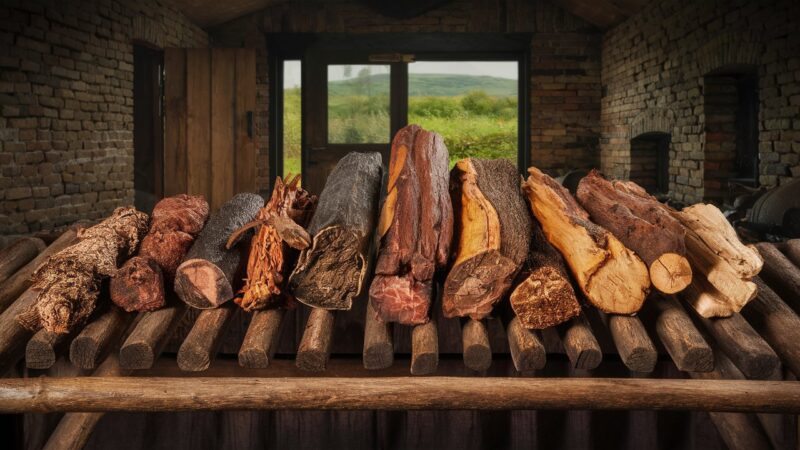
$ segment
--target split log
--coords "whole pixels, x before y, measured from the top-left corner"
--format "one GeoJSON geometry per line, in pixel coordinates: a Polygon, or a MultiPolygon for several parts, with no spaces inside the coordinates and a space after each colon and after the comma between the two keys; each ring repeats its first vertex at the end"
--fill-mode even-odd
{"type": "Polygon", "coordinates": [[[620,314],[633,314],[639,310],[647,296],[650,286],[649,272],[645,264],[613,235],[603,228],[589,221],[589,215],[561,185],[535,167],[530,167],[530,177],[523,186],[534,214],[541,224],[548,241],[560,251],[571,270],[581,290],[592,304],[604,312],[620,314]]]}
{"type": "Polygon", "coordinates": [[[211,364],[221,344],[225,331],[230,323],[236,308],[230,303],[217,308],[204,310],[199,313],[195,322],[178,351],[177,358],[177,363],[181,370],[194,372],[206,370],[211,364]]]}
{"type": "Polygon", "coordinates": [[[289,273],[297,258],[297,250],[308,247],[310,239],[304,229],[312,215],[317,199],[299,186],[301,176],[297,175],[285,184],[280,176],[276,179],[271,197],[265,206],[260,209],[254,221],[233,233],[228,242],[229,249],[241,231],[257,225],[258,229],[250,242],[250,251],[247,266],[247,274],[244,285],[234,300],[244,311],[253,311],[268,308],[291,306],[294,300],[286,289],[289,273]]]}
{"type": "Polygon", "coordinates": [[[15,272],[12,276],[0,284],[0,313],[7,308],[32,285],[31,277],[34,271],[48,259],[52,256],[76,242],[77,238],[77,232],[73,229],[68,229],[56,240],[51,244],[35,258],[20,269],[15,272]]]}
{"type": "Polygon", "coordinates": [[[689,259],[695,269],[702,273],[710,284],[718,291],[723,301],[728,304],[733,311],[737,312],[756,296],[757,289],[754,283],[740,277],[735,268],[724,259],[719,258],[718,253],[702,241],[699,236],[688,232],[686,239],[689,259]]]}
{"type": "Polygon", "coordinates": [[[171,299],[165,308],[140,314],[139,322],[120,348],[119,363],[124,369],[147,369],[151,368],[157,357],[164,348],[188,310],[188,305],[180,301],[173,295],[168,295],[171,299]]]}
{"type": "Polygon", "coordinates": [[[111,345],[116,343],[125,331],[129,322],[134,318],[131,314],[127,313],[117,306],[112,305],[95,320],[89,323],[71,342],[69,356],[73,365],[83,369],[94,369],[100,361],[101,357],[107,352],[111,345]]]}
{"type": "Polygon", "coordinates": [[[37,330],[41,327],[55,333],[66,333],[84,322],[94,310],[100,291],[101,281],[116,274],[118,261],[127,258],[135,252],[147,228],[148,216],[130,207],[116,208],[112,215],[97,225],[78,231],[79,242],[61,251],[47,260],[33,275],[33,288],[40,291],[35,307],[19,315],[18,319],[23,325],[32,330],[37,330]]]}
{"type": "Polygon", "coordinates": [[[576,195],[577,200],[589,213],[593,221],[608,230],[627,247],[632,250],[648,265],[651,282],[655,288],[662,292],[669,294],[681,291],[692,281],[692,271],[686,256],[686,249],[684,241],[685,231],[682,225],[663,208],[658,200],[648,194],[637,185],[630,182],[623,184],[607,180],[594,170],[580,181],[576,195]],[[631,191],[638,188],[636,195],[631,191]]]}
{"type": "Polygon", "coordinates": [[[764,264],[761,276],[773,289],[777,293],[799,312],[800,310],[800,269],[796,266],[782,253],[772,244],[764,242],[756,244],[757,248],[764,260],[764,264]]]}
{"type": "Polygon", "coordinates": [[[69,334],[63,334],[53,333],[41,328],[28,342],[25,351],[25,359],[26,367],[30,369],[37,369],[41,370],[48,369],[53,366],[58,358],[60,352],[71,342],[69,334]]]}
{"type": "Polygon", "coordinates": [[[522,197],[519,174],[513,164],[504,159],[490,160],[469,158],[459,161],[451,172],[450,184],[455,216],[455,234],[459,243],[455,258],[444,285],[443,300],[443,313],[447,318],[468,316],[476,321],[487,317],[495,304],[506,294],[528,255],[531,237],[531,218],[522,197]]]}
{"type": "Polygon", "coordinates": [[[413,375],[426,375],[435,373],[438,367],[439,356],[437,323],[434,319],[424,324],[414,326],[412,330],[412,349],[410,373],[413,375]]]}
{"type": "Polygon", "coordinates": [[[26,264],[32,260],[47,247],[41,239],[29,237],[24,237],[16,240],[7,247],[0,251],[0,283],[5,281],[26,264]]]}
{"type": "Polygon", "coordinates": [[[246,368],[264,368],[268,367],[273,358],[278,345],[285,312],[285,308],[274,308],[265,310],[257,311],[254,313],[238,354],[238,361],[240,366],[246,368]]]}
{"type": "Polygon", "coordinates": [[[364,331],[363,358],[363,364],[365,369],[372,370],[384,369],[389,367],[393,364],[394,356],[394,351],[390,325],[382,320],[377,311],[375,311],[372,301],[367,303],[364,331]]]}
{"type": "Polygon", "coordinates": [[[557,325],[579,315],[581,308],[574,291],[561,255],[547,240],[539,223],[535,218],[532,222],[532,231],[529,255],[524,267],[518,278],[522,280],[514,289],[510,296],[510,304],[519,321],[519,325],[528,329],[542,329],[557,325]]]}
{"type": "Polygon", "coordinates": [[[302,251],[297,264],[289,279],[290,288],[297,299],[308,306],[333,310],[349,310],[355,297],[361,293],[367,270],[367,254],[374,229],[382,175],[381,157],[379,153],[362,153],[352,152],[341,159],[329,176],[319,199],[317,209],[308,227],[308,232],[313,238],[312,246],[302,251]]]}
{"type": "Polygon", "coordinates": [[[330,355],[330,351],[335,315],[335,311],[317,308],[312,308],[305,327],[304,331],[296,356],[296,366],[302,370],[317,372],[324,371],[326,367],[330,355]]]}
{"type": "Polygon", "coordinates": [[[378,233],[380,240],[375,274],[370,289],[370,299],[383,321],[412,325],[428,322],[431,300],[431,282],[434,272],[446,266],[452,237],[453,215],[448,188],[448,151],[440,134],[424,130],[416,125],[410,125],[398,131],[392,143],[387,190],[387,195],[381,210],[378,233]]]}
{"type": "Polygon", "coordinates": [[[759,293],[756,298],[750,303],[748,307],[742,310],[742,314],[754,329],[764,338],[796,376],[800,373],[800,321],[800,317],[760,278],[756,277],[752,279],[758,286],[759,293]]]}
{"type": "Polygon", "coordinates": [[[112,301],[128,312],[135,311],[145,312],[161,308],[166,304],[165,289],[171,290],[176,270],[197,235],[202,229],[208,216],[209,208],[208,204],[202,196],[191,196],[182,194],[160,200],[154,207],[150,220],[149,233],[143,238],[138,255],[128,260],[111,280],[110,289],[112,301]]]}
{"type": "Polygon", "coordinates": [[[462,330],[462,346],[463,358],[465,366],[472,370],[481,372],[485,371],[491,366],[492,358],[492,351],[486,327],[482,321],[469,318],[463,325],[462,330]]]}
{"type": "Polygon", "coordinates": [[[536,332],[528,329],[522,323],[518,316],[510,320],[507,331],[509,347],[513,363],[518,372],[527,372],[541,369],[545,366],[546,360],[546,352],[543,344],[536,332]]]}
{"type": "Polygon", "coordinates": [[[678,295],[686,302],[702,317],[707,318],[720,318],[729,317],[742,308],[737,307],[711,285],[702,274],[694,277],[689,286],[678,295]]]}
{"type": "Polygon", "coordinates": [[[647,304],[656,311],[655,327],[656,332],[677,368],[682,371],[697,372],[706,372],[712,370],[714,366],[714,358],[713,351],[692,322],[690,318],[678,301],[673,296],[660,296],[647,304]]]}
{"type": "Polygon", "coordinates": [[[240,242],[228,250],[225,246],[229,236],[236,230],[254,219],[263,204],[263,200],[259,195],[251,193],[241,193],[234,196],[212,215],[177,269],[175,279],[175,291],[181,299],[190,306],[200,309],[216,308],[234,297],[234,286],[237,282],[236,276],[246,256],[247,244],[240,242]]]}

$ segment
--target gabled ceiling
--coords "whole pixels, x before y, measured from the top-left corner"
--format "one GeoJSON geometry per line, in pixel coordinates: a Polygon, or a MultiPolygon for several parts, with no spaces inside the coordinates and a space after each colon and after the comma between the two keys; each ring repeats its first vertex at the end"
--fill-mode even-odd
{"type": "Polygon", "coordinates": [[[653,0],[552,0],[553,3],[563,8],[567,11],[602,29],[607,29],[623,21],[629,17],[635,14],[649,4],[653,0]]]}

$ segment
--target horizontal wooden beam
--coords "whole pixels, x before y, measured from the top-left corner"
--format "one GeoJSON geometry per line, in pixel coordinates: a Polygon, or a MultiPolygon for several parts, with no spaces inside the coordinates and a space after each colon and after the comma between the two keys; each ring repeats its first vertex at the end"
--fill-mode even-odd
{"type": "Polygon", "coordinates": [[[380,410],[412,409],[419,410],[455,409],[474,410],[545,409],[694,410],[737,412],[800,413],[800,381],[684,380],[599,378],[474,378],[460,377],[312,378],[163,378],[151,377],[53,378],[42,377],[34,379],[0,379],[0,413],[74,411],[81,412],[305,409],[380,410]]]}

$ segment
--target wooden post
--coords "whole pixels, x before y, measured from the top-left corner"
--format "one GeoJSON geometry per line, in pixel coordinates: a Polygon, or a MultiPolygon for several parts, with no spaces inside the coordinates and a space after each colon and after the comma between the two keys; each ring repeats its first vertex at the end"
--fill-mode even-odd
{"type": "Polygon", "coordinates": [[[462,343],[464,364],[469,369],[481,372],[486,370],[491,366],[492,358],[492,353],[487,330],[483,322],[472,319],[467,319],[462,328],[462,343]]]}
{"type": "Polygon", "coordinates": [[[544,346],[536,331],[525,329],[518,318],[514,317],[509,323],[507,329],[508,342],[513,363],[518,372],[525,372],[542,369],[545,365],[546,361],[546,354],[544,346]]]}
{"type": "Polygon", "coordinates": [[[657,352],[640,319],[634,316],[625,316],[613,314],[606,314],[597,311],[608,328],[622,361],[633,372],[652,372],[657,361],[657,352]]]}
{"type": "Polygon", "coordinates": [[[770,345],[794,374],[800,377],[800,317],[768,286],[758,276],[753,279],[759,290],[758,296],[752,301],[750,306],[742,310],[742,314],[753,327],[770,345]]]}
{"type": "Polygon", "coordinates": [[[268,367],[278,346],[284,317],[286,313],[282,307],[258,311],[254,313],[238,354],[239,366],[246,368],[264,368],[268,367]]]}
{"type": "Polygon", "coordinates": [[[133,315],[112,304],[108,309],[95,320],[86,325],[83,329],[72,341],[70,348],[70,361],[77,367],[84,369],[94,369],[100,361],[98,360],[112,344],[116,342],[125,330],[133,315]]]}
{"type": "Polygon", "coordinates": [[[379,316],[373,305],[371,300],[367,300],[363,353],[363,362],[364,368],[372,370],[379,369],[384,369],[391,366],[393,362],[394,351],[391,333],[390,325],[382,320],[379,316]]]}
{"type": "Polygon", "coordinates": [[[412,330],[412,351],[410,371],[412,375],[426,375],[435,373],[438,367],[439,354],[438,345],[438,335],[437,324],[435,320],[431,319],[428,323],[414,326],[412,330]]]}
{"type": "Polygon", "coordinates": [[[296,356],[296,366],[303,370],[317,372],[325,370],[330,353],[334,321],[335,316],[333,311],[316,308],[312,308],[296,356]]]}
{"type": "Polygon", "coordinates": [[[648,301],[648,307],[656,311],[655,326],[656,332],[667,351],[679,370],[694,372],[706,372],[712,370],[714,366],[714,358],[713,351],[692,322],[690,318],[678,301],[672,296],[659,296],[648,301]]]}
{"type": "Polygon", "coordinates": [[[26,366],[30,369],[48,369],[55,363],[61,350],[65,348],[70,341],[72,334],[63,334],[53,333],[41,328],[28,342],[25,353],[25,360],[26,366]]]}
{"type": "Polygon", "coordinates": [[[229,302],[218,308],[203,310],[199,314],[192,328],[179,349],[177,356],[178,366],[185,371],[204,371],[210,366],[222,341],[223,336],[237,307],[233,302],[229,302]]]}
{"type": "Polygon", "coordinates": [[[0,251],[0,283],[6,280],[18,270],[37,256],[42,251],[46,248],[45,242],[40,239],[31,237],[24,237],[16,240],[10,245],[0,251]]]}
{"type": "Polygon", "coordinates": [[[132,332],[121,346],[119,359],[120,366],[126,369],[148,369],[152,366],[157,356],[163,349],[188,310],[188,306],[173,296],[167,307],[151,312],[141,313],[139,322],[132,332]]]}

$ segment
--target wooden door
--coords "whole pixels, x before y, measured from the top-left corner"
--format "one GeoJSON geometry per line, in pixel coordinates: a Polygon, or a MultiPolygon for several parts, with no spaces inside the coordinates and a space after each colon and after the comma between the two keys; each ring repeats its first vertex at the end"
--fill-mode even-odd
{"type": "Polygon", "coordinates": [[[166,49],[164,57],[165,67],[165,123],[164,194],[169,195],[184,193],[205,195],[213,212],[235,194],[241,192],[256,192],[256,151],[253,133],[253,118],[256,95],[255,50],[214,48],[210,49],[166,49]]]}

